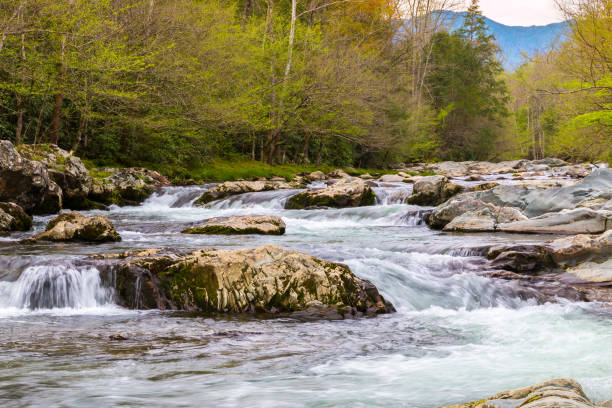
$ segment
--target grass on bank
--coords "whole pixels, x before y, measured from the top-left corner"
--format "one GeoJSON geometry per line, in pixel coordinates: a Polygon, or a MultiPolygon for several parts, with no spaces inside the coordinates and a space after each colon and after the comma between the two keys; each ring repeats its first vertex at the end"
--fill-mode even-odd
{"type": "MultiPolygon", "coordinates": [[[[152,163],[134,163],[133,167],[143,167],[158,171],[173,181],[177,182],[186,181],[199,183],[204,182],[219,182],[243,179],[251,179],[281,177],[290,180],[296,174],[320,171],[326,173],[339,168],[351,175],[356,176],[368,173],[374,176],[385,174],[394,174],[398,171],[387,169],[358,169],[350,167],[343,167],[324,165],[319,166],[311,165],[296,165],[292,164],[282,165],[271,165],[257,161],[243,160],[215,160],[204,166],[192,168],[188,168],[172,165],[163,165],[152,163]]],[[[109,163],[99,163],[89,160],[84,160],[85,166],[89,169],[105,167],[126,167],[119,164],[109,163]]],[[[103,172],[97,172],[101,176],[103,172]]]]}

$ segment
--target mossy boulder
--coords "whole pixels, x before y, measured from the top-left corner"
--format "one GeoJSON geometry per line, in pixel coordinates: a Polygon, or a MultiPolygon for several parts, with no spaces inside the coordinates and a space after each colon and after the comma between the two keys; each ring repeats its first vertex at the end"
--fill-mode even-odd
{"type": "Polygon", "coordinates": [[[62,190],[52,177],[44,164],[38,161],[22,156],[10,141],[2,140],[0,144],[0,201],[16,203],[29,214],[50,214],[57,213],[62,207],[62,190]]]}
{"type": "Polygon", "coordinates": [[[296,312],[337,317],[371,316],[394,311],[393,306],[382,297],[374,285],[355,276],[346,265],[326,261],[295,251],[282,249],[275,246],[265,246],[260,248],[237,250],[205,249],[186,254],[155,252],[142,256],[138,254],[116,257],[118,263],[114,268],[119,284],[117,288],[122,305],[139,305],[135,298],[146,298],[149,307],[223,313],[287,313],[296,312]]]}
{"type": "Polygon", "coordinates": [[[325,207],[340,208],[366,206],[375,205],[375,192],[362,179],[349,177],[342,179],[329,187],[322,189],[309,189],[293,196],[288,199],[285,206],[286,209],[306,209],[310,207],[325,207]]]}
{"type": "Polygon", "coordinates": [[[19,205],[9,202],[0,202],[0,232],[23,231],[29,231],[32,227],[32,219],[19,205]]]}
{"type": "Polygon", "coordinates": [[[120,241],[121,238],[110,221],[105,217],[101,215],[86,216],[77,212],[70,212],[61,214],[49,222],[45,231],[27,240],[27,242],[46,241],[77,241],[97,243],[112,241],[120,241]]]}
{"type": "Polygon", "coordinates": [[[301,188],[301,185],[297,183],[289,183],[285,181],[275,180],[260,180],[258,181],[230,181],[219,184],[206,191],[194,204],[201,206],[217,200],[241,194],[255,192],[271,191],[285,189],[301,188]]]}
{"type": "Polygon", "coordinates": [[[91,170],[94,176],[92,189],[89,198],[106,204],[115,204],[120,206],[133,205],[137,205],[147,199],[153,192],[155,188],[170,185],[170,182],[163,176],[157,172],[141,168],[124,168],[118,169],[106,168],[91,170]]]}
{"type": "Polygon", "coordinates": [[[20,145],[16,148],[24,158],[41,162],[46,168],[50,176],[61,189],[63,202],[61,207],[76,210],[84,210],[98,207],[95,203],[87,199],[91,189],[93,181],[88,171],[82,161],[77,157],[53,144],[43,144],[41,145],[20,145]]]}
{"type": "Polygon", "coordinates": [[[181,232],[188,234],[207,234],[230,235],[244,235],[248,234],[271,235],[281,235],[285,233],[286,225],[280,217],[274,216],[233,216],[231,217],[219,217],[206,220],[203,224],[188,228],[181,232]]]}

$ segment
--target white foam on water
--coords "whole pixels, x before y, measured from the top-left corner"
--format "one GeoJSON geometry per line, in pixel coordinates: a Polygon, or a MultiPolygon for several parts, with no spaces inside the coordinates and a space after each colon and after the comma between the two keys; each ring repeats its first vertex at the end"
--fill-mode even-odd
{"type": "Polygon", "coordinates": [[[359,386],[349,387],[356,396],[376,391],[368,384],[383,384],[386,390],[394,389],[394,396],[408,406],[427,407],[452,404],[480,399],[510,388],[517,388],[560,377],[572,377],[582,383],[587,393],[595,400],[607,399],[612,388],[612,349],[608,346],[612,340],[612,322],[608,319],[598,319],[588,314],[588,306],[580,304],[551,304],[518,308],[495,307],[470,310],[460,309],[456,310],[434,307],[405,314],[429,328],[443,327],[464,339],[458,344],[438,345],[425,351],[426,355],[414,356],[396,354],[374,357],[364,356],[348,360],[336,359],[312,368],[314,375],[332,379],[340,386],[344,383],[362,384],[364,391],[359,391],[359,386]]]}

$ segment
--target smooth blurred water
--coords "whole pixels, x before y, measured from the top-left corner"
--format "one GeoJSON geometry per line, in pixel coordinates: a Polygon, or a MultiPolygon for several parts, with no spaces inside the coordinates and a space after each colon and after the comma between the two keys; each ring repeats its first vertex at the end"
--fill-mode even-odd
{"type": "MultiPolygon", "coordinates": [[[[411,185],[389,182],[375,189],[378,199],[377,206],[335,210],[283,210],[284,201],[297,190],[244,194],[200,209],[191,205],[207,187],[165,187],[139,207],[114,208],[105,213],[115,224],[124,241],[100,245],[68,244],[19,245],[16,241],[28,234],[17,233],[0,241],[0,407],[200,406],[205,407],[405,407],[424,408],[479,399],[508,388],[523,386],[553,378],[570,376],[581,382],[593,400],[612,398],[612,312],[604,305],[567,302],[543,303],[537,292],[510,282],[491,279],[482,274],[486,261],[477,255],[477,247],[505,242],[538,242],[551,237],[492,234],[448,234],[430,230],[422,222],[423,207],[406,205],[397,194],[410,193],[411,185]],[[398,313],[367,319],[336,321],[304,321],[266,316],[216,316],[171,312],[126,310],[114,305],[112,288],[103,286],[94,267],[82,267],[78,261],[90,254],[149,247],[170,247],[187,250],[210,247],[243,248],[274,244],[348,264],[356,275],[371,280],[398,309],[398,313]],[[199,236],[179,234],[183,227],[213,216],[268,214],[281,216],[288,226],[285,236],[199,236]],[[130,339],[113,343],[107,336],[119,332],[130,339]]],[[[42,230],[51,217],[36,217],[35,230],[42,230]]]]}

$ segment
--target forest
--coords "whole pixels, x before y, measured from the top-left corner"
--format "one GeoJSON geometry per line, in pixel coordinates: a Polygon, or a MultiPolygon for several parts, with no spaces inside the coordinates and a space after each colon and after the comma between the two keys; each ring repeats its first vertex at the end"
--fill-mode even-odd
{"type": "Polygon", "coordinates": [[[477,0],[472,1],[463,27],[451,33],[449,15],[440,10],[457,10],[464,2],[455,0],[0,0],[0,137],[17,143],[54,143],[100,166],[141,166],[160,170],[173,177],[189,177],[213,163],[264,163],[270,165],[384,167],[396,163],[448,160],[499,160],[553,156],[572,161],[612,161],[612,3],[608,0],[559,0],[558,5],[572,27],[563,40],[550,49],[528,59],[514,72],[504,72],[495,38],[487,32],[477,0]]]}

